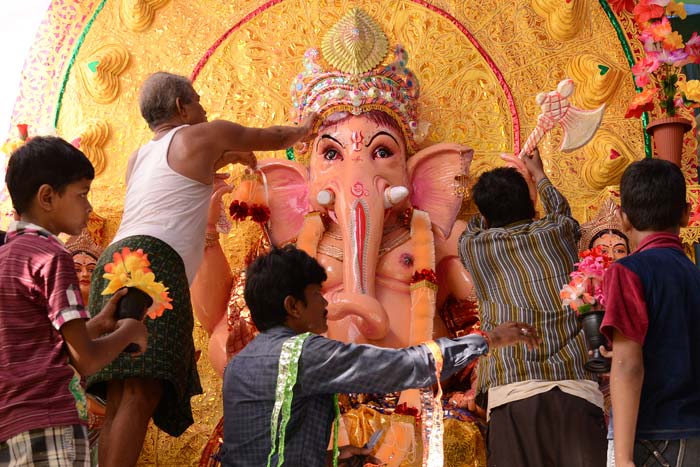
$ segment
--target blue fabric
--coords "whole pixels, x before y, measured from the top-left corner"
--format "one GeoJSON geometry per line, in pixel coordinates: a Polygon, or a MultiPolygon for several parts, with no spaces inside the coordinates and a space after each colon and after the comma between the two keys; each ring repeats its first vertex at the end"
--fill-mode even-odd
{"type": "Polygon", "coordinates": [[[700,271],[679,248],[657,248],[651,247],[617,261],[639,277],[643,288],[649,323],[643,347],[644,374],[637,428],[637,438],[652,440],[665,440],[680,439],[700,436],[700,271]]]}

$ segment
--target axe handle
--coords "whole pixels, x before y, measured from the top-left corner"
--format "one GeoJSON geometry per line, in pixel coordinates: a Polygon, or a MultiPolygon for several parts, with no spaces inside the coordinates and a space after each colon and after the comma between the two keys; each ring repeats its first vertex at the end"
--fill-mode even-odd
{"type": "Polygon", "coordinates": [[[531,153],[537,146],[549,129],[545,129],[539,125],[538,125],[529,135],[518,156],[522,160],[526,155],[531,153]]]}

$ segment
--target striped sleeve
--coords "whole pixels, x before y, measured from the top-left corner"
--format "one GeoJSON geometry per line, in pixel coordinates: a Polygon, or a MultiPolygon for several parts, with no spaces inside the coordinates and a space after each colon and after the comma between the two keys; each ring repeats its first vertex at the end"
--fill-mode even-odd
{"type": "Polygon", "coordinates": [[[46,300],[48,316],[55,329],[59,330],[66,322],[76,319],[90,319],[84,307],[72,258],[68,251],[62,251],[56,254],[47,262],[42,271],[44,282],[43,294],[46,300]]]}

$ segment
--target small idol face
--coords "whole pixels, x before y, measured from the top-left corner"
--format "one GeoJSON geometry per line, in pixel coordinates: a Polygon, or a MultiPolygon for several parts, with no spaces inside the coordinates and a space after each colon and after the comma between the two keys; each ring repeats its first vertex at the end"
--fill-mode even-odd
{"type": "Polygon", "coordinates": [[[626,257],[629,253],[625,239],[624,239],[617,235],[612,233],[606,233],[596,239],[592,245],[592,247],[600,247],[602,253],[608,256],[614,260],[617,260],[621,258],[626,257]]]}
{"type": "Polygon", "coordinates": [[[96,266],[96,259],[86,253],[80,252],[73,256],[75,271],[79,281],[79,285],[85,304],[87,304],[87,299],[89,295],[92,274],[96,266]]]}

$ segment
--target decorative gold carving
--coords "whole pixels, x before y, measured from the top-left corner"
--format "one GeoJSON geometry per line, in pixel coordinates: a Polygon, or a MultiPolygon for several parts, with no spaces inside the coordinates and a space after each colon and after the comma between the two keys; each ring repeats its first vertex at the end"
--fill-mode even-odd
{"type": "Polygon", "coordinates": [[[126,27],[135,32],[140,32],[146,30],[151,24],[155,16],[155,11],[165,5],[170,0],[121,0],[119,7],[119,16],[122,22],[126,27]]]}
{"type": "Polygon", "coordinates": [[[618,89],[620,81],[625,74],[613,64],[599,56],[591,54],[582,54],[574,57],[567,66],[567,75],[575,81],[574,101],[582,107],[587,109],[596,108],[603,104],[608,102],[618,89]]]}
{"type": "Polygon", "coordinates": [[[583,23],[586,19],[588,10],[588,0],[532,0],[532,6],[535,12],[545,19],[545,28],[550,37],[556,40],[565,41],[572,39],[578,34],[581,29],[583,23]]]}
{"type": "Polygon", "coordinates": [[[92,163],[95,169],[95,175],[98,176],[104,172],[107,164],[107,156],[104,148],[109,137],[110,133],[109,125],[106,121],[99,119],[91,119],[83,127],[74,142],[92,163]]]}
{"type": "Polygon", "coordinates": [[[635,160],[633,153],[627,145],[618,135],[607,129],[601,128],[591,142],[583,148],[585,158],[580,175],[587,186],[596,190],[600,190],[610,185],[618,184],[621,176],[627,166],[635,160]]]}
{"type": "Polygon", "coordinates": [[[323,39],[322,46],[323,56],[332,66],[345,73],[361,74],[377,66],[386,56],[388,48],[388,42],[386,36],[381,28],[374,19],[361,9],[355,8],[350,11],[333,26],[323,39]]]}
{"type": "Polygon", "coordinates": [[[126,47],[119,44],[107,44],[99,48],[80,64],[78,68],[78,76],[85,89],[93,98],[98,104],[107,104],[113,101],[119,93],[119,76],[125,69],[129,61],[129,53],[126,47]]]}

